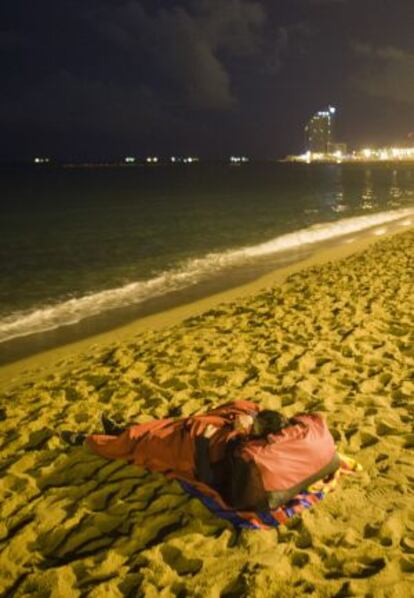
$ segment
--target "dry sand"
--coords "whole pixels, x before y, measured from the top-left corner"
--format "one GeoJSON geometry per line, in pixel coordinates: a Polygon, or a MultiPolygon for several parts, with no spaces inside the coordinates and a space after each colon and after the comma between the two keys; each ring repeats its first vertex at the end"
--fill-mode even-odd
{"type": "MultiPolygon", "coordinates": [[[[96,345],[79,353],[67,353],[48,374],[43,360],[41,367],[5,384],[1,397],[0,566],[0,596],[106,597],[129,596],[268,597],[333,596],[414,597],[414,485],[413,373],[414,231],[409,231],[380,241],[359,254],[294,273],[282,284],[213,308],[169,328],[144,331],[122,342],[96,345]],[[120,462],[106,462],[83,449],[63,447],[56,432],[73,428],[86,431],[97,429],[102,410],[131,422],[174,415],[188,415],[236,398],[257,400],[263,407],[283,409],[288,415],[311,408],[325,413],[340,450],[359,460],[365,471],[345,480],[325,500],[280,530],[238,532],[181,491],[179,484],[120,462]]],[[[2,371],[16,377],[16,368],[2,371]]]]}

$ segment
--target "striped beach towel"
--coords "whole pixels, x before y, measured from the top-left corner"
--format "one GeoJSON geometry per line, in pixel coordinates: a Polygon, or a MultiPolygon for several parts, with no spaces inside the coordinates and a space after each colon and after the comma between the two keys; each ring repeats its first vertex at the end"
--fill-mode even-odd
{"type": "Polygon", "coordinates": [[[197,498],[212,512],[219,517],[232,523],[235,527],[253,529],[267,529],[285,524],[291,518],[316,504],[336,488],[338,482],[341,477],[363,470],[361,465],[351,458],[347,456],[339,454],[340,460],[340,467],[334,474],[313,484],[287,503],[274,510],[263,512],[256,512],[236,511],[228,507],[221,498],[219,494],[212,489],[203,485],[194,485],[184,481],[180,482],[184,490],[191,495],[197,498]]]}

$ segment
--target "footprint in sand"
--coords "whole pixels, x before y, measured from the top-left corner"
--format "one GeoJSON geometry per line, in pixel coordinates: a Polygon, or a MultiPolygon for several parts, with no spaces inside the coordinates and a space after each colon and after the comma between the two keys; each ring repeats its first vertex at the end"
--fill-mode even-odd
{"type": "Polygon", "coordinates": [[[168,545],[163,546],[160,551],[165,562],[180,575],[186,575],[188,574],[193,575],[199,572],[203,565],[203,561],[196,558],[187,558],[180,549],[176,547],[166,544],[168,545]]]}
{"type": "Polygon", "coordinates": [[[366,448],[374,445],[378,443],[379,440],[377,436],[368,431],[364,431],[360,433],[360,444],[361,448],[366,448]]]}
{"type": "Polygon", "coordinates": [[[49,439],[53,437],[55,433],[51,430],[46,428],[45,429],[39,430],[31,433],[28,441],[25,447],[26,451],[35,451],[40,450],[44,448],[49,439]]]}
{"type": "Polygon", "coordinates": [[[374,576],[382,570],[386,565],[386,560],[383,558],[374,558],[364,557],[359,560],[352,561],[352,560],[344,562],[338,568],[333,568],[325,573],[325,579],[338,579],[344,577],[349,577],[355,579],[362,579],[374,576]]]}
{"type": "Polygon", "coordinates": [[[378,505],[382,501],[386,502],[390,496],[395,496],[396,487],[395,484],[386,484],[382,481],[377,485],[373,486],[367,490],[367,494],[366,495],[368,500],[373,504],[378,505]]]}
{"type": "Polygon", "coordinates": [[[404,438],[404,448],[414,448],[414,434],[406,434],[404,438]]]}
{"type": "Polygon", "coordinates": [[[308,564],[310,560],[310,558],[307,552],[297,551],[293,553],[292,552],[291,560],[291,564],[295,567],[301,568],[308,564]]]}
{"type": "Polygon", "coordinates": [[[407,553],[413,553],[414,555],[414,536],[412,537],[404,536],[401,541],[400,544],[402,548],[403,551],[407,553]]]}
{"type": "Polygon", "coordinates": [[[296,595],[308,595],[313,594],[314,591],[315,593],[315,587],[313,584],[306,580],[300,579],[302,580],[295,581],[293,585],[297,590],[298,594],[296,595]]]}
{"type": "Polygon", "coordinates": [[[312,535],[303,522],[302,520],[299,529],[299,534],[296,538],[295,543],[296,547],[302,549],[307,549],[312,546],[312,535]]]}
{"type": "Polygon", "coordinates": [[[402,541],[401,539],[404,529],[399,513],[391,515],[382,522],[374,522],[365,525],[363,533],[364,540],[365,539],[377,540],[380,545],[387,547],[401,545],[404,551],[404,546],[408,546],[406,552],[410,552],[410,548],[414,553],[414,541],[405,536],[402,541]]]}
{"type": "Polygon", "coordinates": [[[402,431],[401,430],[401,424],[390,420],[379,420],[376,424],[376,433],[380,436],[397,435],[401,435],[402,431]]]}
{"type": "Polygon", "coordinates": [[[383,558],[379,558],[375,559],[365,559],[360,562],[355,564],[351,563],[351,568],[350,566],[349,576],[356,579],[370,577],[380,572],[386,565],[386,560],[383,558]]]}
{"type": "Polygon", "coordinates": [[[363,533],[363,538],[366,539],[370,539],[378,536],[381,525],[381,524],[377,522],[375,523],[370,523],[365,525],[363,533]]]}
{"type": "Polygon", "coordinates": [[[401,570],[405,573],[413,573],[414,571],[414,558],[407,558],[405,557],[400,560],[400,564],[401,570]]]}
{"type": "Polygon", "coordinates": [[[346,438],[349,440],[349,449],[353,452],[373,446],[379,442],[379,438],[369,430],[360,430],[355,426],[351,426],[345,433],[346,438]]]}

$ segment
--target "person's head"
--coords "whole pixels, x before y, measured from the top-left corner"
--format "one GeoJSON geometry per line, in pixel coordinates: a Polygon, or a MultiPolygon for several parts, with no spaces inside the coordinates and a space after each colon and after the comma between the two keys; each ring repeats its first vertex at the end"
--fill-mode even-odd
{"type": "Polygon", "coordinates": [[[269,434],[276,434],[278,433],[289,424],[289,419],[277,411],[265,409],[259,412],[255,418],[251,432],[253,436],[266,436],[269,434]]]}

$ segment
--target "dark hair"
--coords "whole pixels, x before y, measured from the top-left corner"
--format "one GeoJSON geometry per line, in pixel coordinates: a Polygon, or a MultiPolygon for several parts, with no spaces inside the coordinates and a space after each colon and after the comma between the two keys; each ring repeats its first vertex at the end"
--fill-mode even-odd
{"type": "Polygon", "coordinates": [[[266,409],[259,412],[256,417],[259,422],[261,426],[263,435],[272,434],[276,434],[278,433],[289,424],[289,420],[283,415],[277,411],[266,409]]]}

